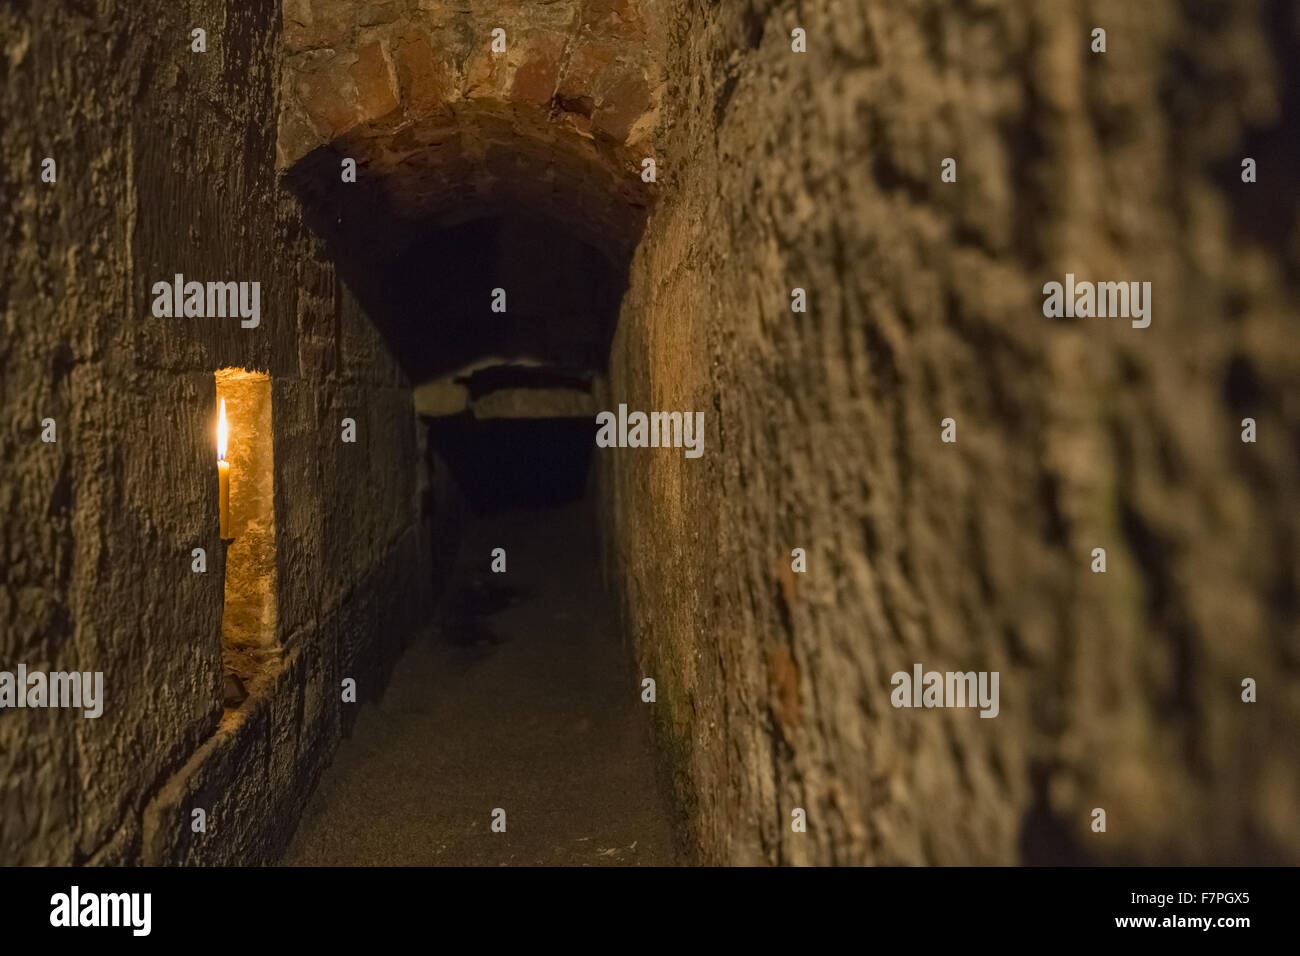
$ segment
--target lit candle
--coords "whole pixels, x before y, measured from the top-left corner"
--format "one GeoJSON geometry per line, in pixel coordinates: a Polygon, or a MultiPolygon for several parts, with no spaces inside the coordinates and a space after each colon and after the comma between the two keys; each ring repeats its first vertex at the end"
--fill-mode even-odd
{"type": "Polygon", "coordinates": [[[218,470],[219,476],[219,537],[226,540],[230,539],[229,528],[229,511],[230,465],[226,458],[228,430],[224,397],[220,403],[217,431],[218,470]]]}

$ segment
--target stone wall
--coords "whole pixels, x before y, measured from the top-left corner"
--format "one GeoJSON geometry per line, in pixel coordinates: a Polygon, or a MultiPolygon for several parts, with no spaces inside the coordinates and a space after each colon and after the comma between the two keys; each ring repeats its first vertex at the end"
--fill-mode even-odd
{"type": "Polygon", "coordinates": [[[712,863],[1292,862],[1300,861],[1300,636],[1297,288],[1297,22],[1292,4],[997,0],[967,4],[878,0],[679,4],[654,146],[661,159],[657,203],[634,261],[603,408],[704,410],[708,429],[703,459],[653,449],[600,451],[611,560],[644,673],[657,679],[659,733],[699,858],[712,863]],[[1143,330],[1122,319],[1045,319],[1041,287],[1070,271],[1081,279],[1153,282],[1153,323],[1143,330]],[[1000,671],[1000,715],[890,707],[891,674],[925,669],[1000,671]],[[1241,182],[1242,157],[1258,159],[1259,182],[1241,182]],[[1107,53],[1090,52],[1090,31],[1108,29],[1107,53]],[[1258,443],[1241,442],[1242,418],[1258,420],[1258,443]],[[1244,677],[1259,681],[1259,703],[1242,703],[1244,677]],[[808,312],[791,312],[792,288],[807,289],[808,312]],[[808,833],[791,832],[792,809],[807,809],[808,833]],[[957,443],[940,442],[941,419],[956,420],[957,443]],[[794,547],[807,549],[808,572],[791,573],[794,547]],[[791,52],[793,28],[807,30],[807,54],[791,52]],[[957,182],[940,181],[943,158],[957,159],[957,182]],[[1109,555],[1105,574],[1090,572],[1095,547],[1109,555]],[[1093,808],[1107,810],[1107,832],[1092,832],[1093,808]]]}
{"type": "Polygon", "coordinates": [[[104,716],[88,720],[69,710],[0,710],[0,863],[265,862],[276,858],[311,787],[354,711],[339,701],[342,678],[355,677],[363,700],[377,693],[399,646],[426,609],[428,553],[418,528],[417,435],[408,382],[302,222],[297,202],[278,185],[275,163],[281,57],[280,4],[204,0],[184,5],[68,2],[6,4],[0,11],[3,59],[0,243],[0,408],[0,669],[104,671],[104,716]],[[276,574],[275,647],[265,681],[238,711],[222,712],[221,644],[224,550],[217,533],[214,372],[227,366],[263,370],[272,377],[276,574]],[[253,330],[230,318],[155,318],[151,286],[177,273],[199,281],[260,281],[262,322],[253,330]],[[40,182],[41,159],[57,160],[57,183],[40,182]],[[356,444],[340,441],[342,418],[356,419],[356,444]],[[191,832],[192,809],[207,811],[207,833],[191,832]],[[207,30],[207,52],[191,52],[193,28],[207,30]],[[57,443],[41,442],[44,418],[57,422],[57,443]],[[191,552],[206,549],[207,571],[193,573],[191,552]]]}

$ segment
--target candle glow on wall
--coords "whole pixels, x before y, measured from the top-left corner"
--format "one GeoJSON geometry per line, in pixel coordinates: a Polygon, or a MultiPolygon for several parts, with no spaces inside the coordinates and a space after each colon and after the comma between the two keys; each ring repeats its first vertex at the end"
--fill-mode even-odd
{"type": "Polygon", "coordinates": [[[228,428],[225,399],[221,398],[217,428],[217,443],[219,486],[219,533],[222,540],[229,540],[231,536],[229,531],[230,464],[226,459],[228,439],[228,428]]]}

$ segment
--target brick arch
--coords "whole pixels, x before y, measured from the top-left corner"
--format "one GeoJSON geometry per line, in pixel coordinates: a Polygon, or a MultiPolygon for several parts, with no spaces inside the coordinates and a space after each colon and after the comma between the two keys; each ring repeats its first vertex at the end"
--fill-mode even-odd
{"type": "Polygon", "coordinates": [[[654,155],[650,138],[657,119],[663,39],[646,9],[657,0],[560,0],[546,5],[480,1],[467,11],[433,0],[393,0],[360,4],[343,0],[284,0],[284,60],[277,161],[306,201],[337,193],[339,156],[353,156],[368,186],[336,201],[351,202],[356,222],[361,200],[394,228],[385,230],[384,241],[398,245],[419,228],[519,206],[554,219],[619,255],[629,253],[639,236],[649,195],[639,177],[641,158],[654,155]],[[506,53],[491,52],[492,30],[506,30],[506,53]]]}

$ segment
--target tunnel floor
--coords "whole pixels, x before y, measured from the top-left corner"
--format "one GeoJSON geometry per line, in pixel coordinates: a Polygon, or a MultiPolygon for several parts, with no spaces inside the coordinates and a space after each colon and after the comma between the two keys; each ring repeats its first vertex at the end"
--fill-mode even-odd
{"type": "Polygon", "coordinates": [[[593,510],[586,502],[550,509],[507,512],[475,520],[466,529],[455,574],[436,620],[403,656],[381,701],[365,706],[311,799],[283,863],[290,865],[664,865],[676,862],[668,813],[656,782],[650,747],[648,711],[600,581],[593,510]],[[506,548],[508,573],[489,572],[491,550],[506,548]],[[495,807],[506,810],[506,832],[496,833],[490,828],[495,807]]]}

